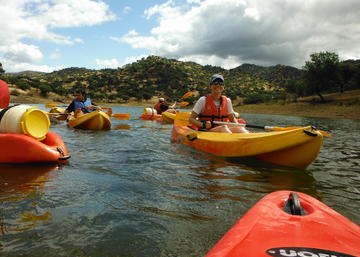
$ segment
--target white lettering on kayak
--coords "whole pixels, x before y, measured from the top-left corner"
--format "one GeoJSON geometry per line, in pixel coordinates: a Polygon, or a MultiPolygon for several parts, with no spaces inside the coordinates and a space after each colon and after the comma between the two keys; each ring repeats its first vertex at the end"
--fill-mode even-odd
{"type": "Polygon", "coordinates": [[[266,251],[267,254],[274,257],[355,257],[355,256],[343,253],[328,250],[312,248],[296,247],[281,247],[279,248],[273,248],[266,251]]]}

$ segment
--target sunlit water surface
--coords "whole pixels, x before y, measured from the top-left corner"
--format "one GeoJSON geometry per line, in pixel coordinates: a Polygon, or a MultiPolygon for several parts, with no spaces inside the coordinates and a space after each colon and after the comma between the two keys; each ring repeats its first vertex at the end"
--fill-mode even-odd
{"type": "Polygon", "coordinates": [[[270,115],[242,115],[250,124],[267,125],[313,125],[332,134],[334,138],[326,138],[320,154],[314,163],[305,170],[287,168],[254,162],[235,163],[225,159],[208,155],[170,141],[171,124],[138,120],[143,108],[113,107],[114,113],[132,113],[131,120],[113,120],[112,130],[102,132],[71,130],[62,122],[51,125],[51,130],[59,133],[65,142],[72,157],[68,165],[59,167],[55,165],[0,165],[0,256],[89,256],[96,257],[127,256],[203,256],[240,217],[265,194],[284,189],[304,192],[320,200],[356,223],[360,224],[360,126],[360,121],[340,119],[325,119],[270,115]]]}

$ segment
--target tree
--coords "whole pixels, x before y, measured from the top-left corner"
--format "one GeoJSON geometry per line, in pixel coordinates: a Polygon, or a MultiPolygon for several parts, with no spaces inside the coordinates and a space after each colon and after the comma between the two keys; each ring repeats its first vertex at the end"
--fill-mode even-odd
{"type": "Polygon", "coordinates": [[[340,85],[340,91],[343,92],[343,87],[341,82],[340,84],[339,67],[339,58],[337,54],[330,52],[321,52],[319,53],[314,53],[310,55],[311,61],[306,61],[303,68],[305,72],[305,80],[309,94],[313,94],[311,93],[317,94],[320,98],[323,103],[325,100],[321,93],[327,92],[336,86],[340,85]]]}
{"type": "Polygon", "coordinates": [[[340,65],[340,72],[343,84],[344,84],[344,88],[349,90],[354,89],[359,89],[360,87],[360,82],[359,84],[360,78],[360,60],[346,60],[348,61],[341,62],[340,65]]]}
{"type": "Polygon", "coordinates": [[[283,86],[283,87],[287,93],[294,94],[297,96],[295,97],[301,97],[305,96],[306,92],[306,87],[303,81],[301,80],[293,80],[291,79],[287,81],[286,82],[283,86]]]}
{"type": "Polygon", "coordinates": [[[5,71],[2,66],[2,63],[0,63],[0,74],[5,73],[5,71]]]}
{"type": "Polygon", "coordinates": [[[51,86],[46,83],[42,82],[38,87],[40,90],[40,95],[44,97],[46,97],[49,92],[51,92],[51,86]]]}

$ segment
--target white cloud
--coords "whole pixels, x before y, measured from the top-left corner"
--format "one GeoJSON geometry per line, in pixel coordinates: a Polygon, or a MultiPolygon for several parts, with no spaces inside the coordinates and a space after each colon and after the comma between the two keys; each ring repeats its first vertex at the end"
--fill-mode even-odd
{"type": "Polygon", "coordinates": [[[50,54],[49,58],[52,59],[59,59],[61,56],[60,50],[59,49],[55,49],[55,51],[51,54],[50,54]]]}
{"type": "Polygon", "coordinates": [[[200,4],[201,2],[201,0],[187,0],[186,2],[190,4],[200,4]]]}
{"type": "Polygon", "coordinates": [[[237,66],[241,65],[241,64],[236,56],[229,56],[226,58],[222,58],[215,55],[207,55],[209,56],[201,55],[189,55],[187,56],[181,57],[177,60],[186,62],[189,61],[195,62],[202,65],[209,65],[218,66],[222,67],[226,69],[230,69],[237,66]]]}
{"type": "Polygon", "coordinates": [[[52,67],[47,65],[38,65],[30,63],[20,62],[15,62],[11,60],[3,59],[3,67],[4,69],[7,73],[25,71],[34,71],[47,72],[51,72],[56,70],[60,70],[65,68],[63,65],[59,66],[52,67]]]}
{"type": "Polygon", "coordinates": [[[257,21],[261,20],[260,19],[259,13],[257,9],[255,8],[246,8],[244,11],[244,17],[248,17],[252,18],[257,21]]]}
{"type": "Polygon", "coordinates": [[[1,29],[0,38],[0,45],[6,45],[17,42],[25,38],[40,40],[49,40],[58,43],[71,44],[80,40],[63,35],[57,34],[52,31],[53,28],[63,28],[85,26],[91,26],[115,19],[115,15],[110,12],[108,5],[101,1],[87,0],[54,0],[50,1],[46,0],[21,0],[16,1],[1,1],[0,16],[0,25],[1,29]]]}
{"type": "Polygon", "coordinates": [[[80,38],[74,38],[74,42],[83,44],[85,42],[80,38]]]}
{"type": "Polygon", "coordinates": [[[116,58],[111,58],[113,59],[97,59],[95,60],[98,68],[102,69],[105,68],[117,68],[122,65],[121,64],[116,58]]]}
{"type": "MultiPolygon", "coordinates": [[[[18,63],[17,67],[38,67],[42,70],[46,70],[55,69],[50,67],[33,65],[32,63],[41,60],[43,56],[38,46],[27,44],[23,41],[29,39],[34,42],[39,41],[50,41],[59,44],[66,44],[83,43],[82,38],[73,38],[67,35],[60,34],[54,31],[54,28],[64,28],[84,26],[91,26],[115,19],[115,15],[110,12],[109,7],[105,2],[97,0],[20,0],[14,0],[10,1],[0,0],[1,7],[0,10],[0,26],[1,30],[0,35],[0,57],[4,66],[6,60],[13,64],[18,63]]],[[[7,71],[18,69],[14,68],[8,68],[7,71]]]]}
{"type": "Polygon", "coordinates": [[[125,6],[123,9],[123,13],[126,14],[127,14],[132,11],[132,8],[128,6],[125,6]]]}
{"type": "Polygon", "coordinates": [[[208,63],[215,60],[225,67],[236,66],[244,62],[264,65],[285,64],[301,67],[312,52],[329,51],[338,53],[341,58],[350,57],[360,58],[360,45],[355,43],[360,41],[360,1],[356,0],[339,1],[335,0],[320,1],[306,0],[266,0],[212,0],[194,1],[188,0],[186,5],[176,5],[174,1],[168,1],[162,4],[155,5],[148,9],[144,13],[147,19],[157,19],[158,25],[151,30],[147,36],[136,33],[129,33],[117,38],[120,42],[128,43],[134,48],[142,48],[147,49],[156,55],[172,58],[180,58],[184,60],[196,60],[200,63],[208,63]]]}
{"type": "Polygon", "coordinates": [[[123,61],[122,62],[117,60],[116,58],[108,59],[96,59],[95,61],[99,69],[108,68],[116,68],[121,67],[127,64],[135,62],[140,59],[145,58],[148,56],[146,55],[142,55],[138,56],[134,56],[128,57],[123,61]]]}
{"type": "Polygon", "coordinates": [[[41,23],[46,24],[50,27],[57,27],[64,28],[69,27],[90,26],[98,24],[115,19],[115,15],[109,11],[109,6],[105,3],[101,1],[85,0],[52,0],[50,5],[47,0],[44,4],[43,1],[33,9],[40,14],[31,18],[36,21],[41,23]]]}
{"type": "Polygon", "coordinates": [[[33,45],[28,45],[18,42],[20,43],[13,44],[7,47],[6,48],[6,52],[4,55],[4,59],[10,60],[14,62],[35,62],[41,60],[43,57],[43,55],[37,46],[33,45]]]}

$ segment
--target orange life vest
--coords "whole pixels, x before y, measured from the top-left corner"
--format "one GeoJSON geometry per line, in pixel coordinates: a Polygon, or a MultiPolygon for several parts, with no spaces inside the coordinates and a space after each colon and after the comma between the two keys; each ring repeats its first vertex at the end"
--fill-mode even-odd
{"type": "Polygon", "coordinates": [[[214,104],[212,96],[209,94],[210,95],[206,95],[206,101],[205,108],[204,112],[200,113],[198,117],[199,117],[200,120],[208,121],[206,120],[213,121],[223,121],[227,122],[229,121],[228,114],[229,116],[228,109],[227,99],[225,96],[221,96],[220,101],[220,106],[218,107],[214,104]]]}

